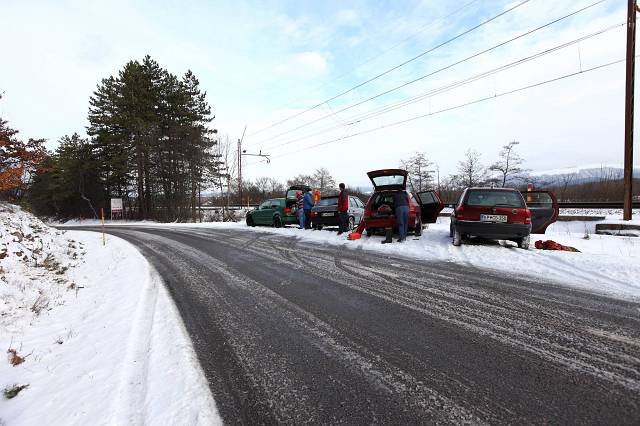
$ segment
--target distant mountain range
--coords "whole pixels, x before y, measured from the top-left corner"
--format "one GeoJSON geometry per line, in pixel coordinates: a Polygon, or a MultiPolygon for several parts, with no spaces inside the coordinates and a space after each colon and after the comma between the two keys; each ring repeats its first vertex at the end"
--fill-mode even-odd
{"type": "MultiPolygon", "coordinates": [[[[542,182],[562,182],[570,179],[570,184],[579,184],[603,180],[613,180],[622,179],[624,175],[624,169],[618,167],[604,166],[587,166],[582,167],[559,169],[531,173],[531,176],[542,182]]],[[[640,178],[640,166],[634,166],[634,170],[633,174],[634,178],[640,178]]]]}

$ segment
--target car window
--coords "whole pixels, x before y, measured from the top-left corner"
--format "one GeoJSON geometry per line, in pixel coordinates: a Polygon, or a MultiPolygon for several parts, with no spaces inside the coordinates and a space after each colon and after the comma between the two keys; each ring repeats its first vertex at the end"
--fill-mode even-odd
{"type": "Polygon", "coordinates": [[[467,195],[466,205],[473,206],[487,207],[500,206],[505,206],[517,208],[525,207],[523,199],[519,192],[511,191],[501,191],[481,190],[483,191],[470,190],[467,195]]]}
{"type": "Polygon", "coordinates": [[[403,185],[405,180],[405,176],[401,175],[387,175],[383,176],[379,176],[372,178],[372,180],[376,186],[397,185],[403,185]]]}
{"type": "Polygon", "coordinates": [[[528,205],[545,206],[550,206],[553,204],[553,200],[549,194],[545,192],[534,192],[532,193],[527,193],[523,194],[525,197],[528,205]]]}
{"type": "Polygon", "coordinates": [[[264,201],[261,205],[260,203],[259,209],[265,209],[270,208],[270,200],[266,200],[268,201],[264,201]]]}
{"type": "Polygon", "coordinates": [[[330,206],[337,205],[338,203],[338,197],[327,197],[329,198],[324,198],[320,199],[316,205],[319,206],[330,206]]]}
{"type": "Polygon", "coordinates": [[[429,192],[423,192],[419,193],[419,197],[423,205],[424,204],[436,204],[437,202],[432,192],[428,191],[429,192]]]}
{"type": "Polygon", "coordinates": [[[418,203],[416,199],[413,194],[410,194],[410,198],[411,202],[414,206],[418,206],[418,203]]]}
{"type": "Polygon", "coordinates": [[[280,200],[271,200],[271,204],[270,202],[271,208],[277,208],[281,206],[280,200]]]}

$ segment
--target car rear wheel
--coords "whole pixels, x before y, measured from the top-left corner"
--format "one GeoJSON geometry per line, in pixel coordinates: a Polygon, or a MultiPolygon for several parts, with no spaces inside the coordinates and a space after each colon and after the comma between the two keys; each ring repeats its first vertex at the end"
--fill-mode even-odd
{"type": "Polygon", "coordinates": [[[376,230],[375,228],[367,228],[366,231],[366,235],[369,237],[373,236],[375,234],[376,230]]]}
{"type": "Polygon", "coordinates": [[[454,230],[453,233],[453,238],[452,242],[454,246],[460,246],[462,242],[462,236],[458,230],[454,230]]]}
{"type": "Polygon", "coordinates": [[[349,231],[353,231],[355,228],[355,219],[353,216],[349,216],[348,221],[348,229],[349,231]]]}
{"type": "Polygon", "coordinates": [[[453,238],[454,234],[454,230],[453,225],[450,225],[450,238],[453,238]]]}
{"type": "Polygon", "coordinates": [[[529,248],[530,242],[530,236],[527,236],[517,240],[518,247],[525,250],[529,248]]]}
{"type": "Polygon", "coordinates": [[[254,221],[251,215],[246,217],[246,222],[247,226],[254,227],[255,225],[254,221]]]}
{"type": "Polygon", "coordinates": [[[277,228],[281,228],[282,226],[282,221],[280,217],[281,216],[275,216],[273,220],[273,227],[277,228]]]}

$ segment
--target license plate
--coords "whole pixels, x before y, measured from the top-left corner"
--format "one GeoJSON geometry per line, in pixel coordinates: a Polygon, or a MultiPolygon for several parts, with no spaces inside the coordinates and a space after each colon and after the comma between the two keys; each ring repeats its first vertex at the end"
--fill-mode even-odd
{"type": "Polygon", "coordinates": [[[322,213],[321,216],[326,217],[334,216],[334,213],[330,212],[328,213],[322,213]]]}
{"type": "Polygon", "coordinates": [[[505,215],[491,215],[481,214],[480,216],[480,220],[484,222],[507,222],[507,216],[505,215]]]}

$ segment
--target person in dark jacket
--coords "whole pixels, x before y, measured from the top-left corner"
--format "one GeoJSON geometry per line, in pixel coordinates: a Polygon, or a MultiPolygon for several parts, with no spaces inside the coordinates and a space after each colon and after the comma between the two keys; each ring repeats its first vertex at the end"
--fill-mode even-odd
{"type": "Polygon", "coordinates": [[[408,194],[404,191],[395,191],[394,194],[394,201],[395,213],[397,221],[399,232],[399,237],[398,242],[403,242],[405,241],[408,229],[409,213],[409,201],[408,194]]]}
{"type": "Polygon", "coordinates": [[[344,232],[348,231],[348,224],[347,226],[348,218],[348,195],[344,183],[340,183],[339,186],[340,192],[338,197],[337,212],[338,212],[339,230],[338,235],[340,235],[344,232]]]}
{"type": "Polygon", "coordinates": [[[299,229],[304,229],[305,223],[304,206],[304,202],[303,197],[301,192],[296,192],[296,213],[298,218],[299,224],[299,229]]]}
{"type": "Polygon", "coordinates": [[[311,210],[314,205],[312,196],[309,189],[307,188],[304,193],[303,200],[303,207],[305,219],[304,224],[305,229],[311,229],[311,210]]]}

